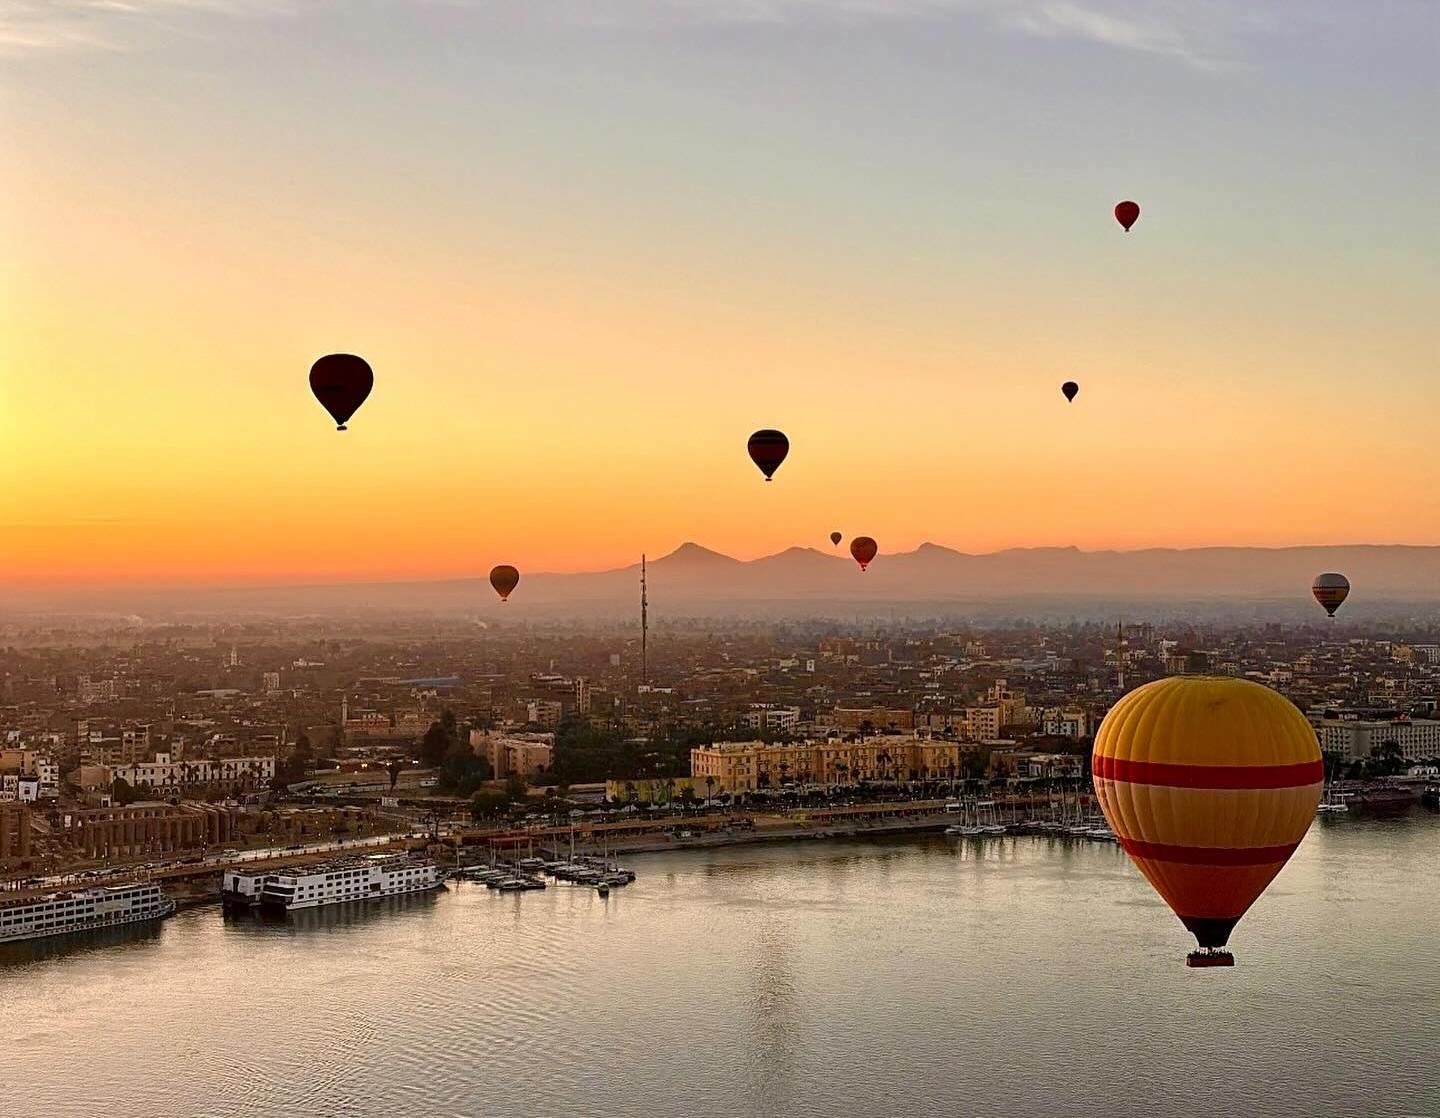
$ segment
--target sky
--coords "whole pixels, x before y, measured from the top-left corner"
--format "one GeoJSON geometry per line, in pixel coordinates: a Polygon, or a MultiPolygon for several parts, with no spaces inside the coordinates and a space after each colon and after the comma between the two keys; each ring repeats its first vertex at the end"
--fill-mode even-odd
{"type": "Polygon", "coordinates": [[[893,552],[931,541],[960,549],[1440,542],[1440,486],[1432,447],[1440,408],[1440,150],[1433,125],[1440,100],[1440,4],[1427,1],[1046,0],[0,0],[0,578],[22,585],[451,577],[510,562],[526,571],[603,569],[692,540],[743,558],[864,532],[893,552]],[[307,391],[309,364],[331,351],[361,353],[375,369],[376,390],[341,435],[307,391]],[[792,454],[768,486],[744,454],[751,430],[786,430],[792,454]],[[1121,198],[1139,200],[1143,216],[1127,236],[1110,214],[1121,198]]]}

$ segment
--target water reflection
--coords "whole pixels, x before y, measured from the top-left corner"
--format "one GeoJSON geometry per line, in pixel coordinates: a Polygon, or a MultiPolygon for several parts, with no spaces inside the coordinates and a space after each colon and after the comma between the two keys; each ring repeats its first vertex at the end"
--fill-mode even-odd
{"type": "Polygon", "coordinates": [[[758,1114],[850,1118],[879,1114],[1186,1118],[1208,1112],[1271,1118],[1433,1112],[1433,1068],[1440,1064],[1440,963],[1431,944],[1440,885],[1440,817],[1419,813],[1393,820],[1340,819],[1317,826],[1237,932],[1233,973],[1188,971],[1186,933],[1116,846],[1040,837],[815,842],[634,856],[640,880],[602,900],[592,890],[562,887],[510,896],[468,885],[348,908],[305,910],[277,923],[202,908],[58,955],[50,945],[28,945],[31,962],[1,971],[0,1023],[10,1080],[26,1090],[6,1099],[5,1118],[156,1115],[592,1115],[608,1118],[758,1114]]]}

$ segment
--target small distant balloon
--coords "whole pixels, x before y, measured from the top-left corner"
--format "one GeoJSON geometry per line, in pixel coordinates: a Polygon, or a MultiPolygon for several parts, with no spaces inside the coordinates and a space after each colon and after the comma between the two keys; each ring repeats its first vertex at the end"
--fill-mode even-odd
{"type": "Polygon", "coordinates": [[[866,570],[870,562],[875,558],[878,549],[875,541],[867,536],[861,536],[853,539],[850,545],[850,551],[852,556],[859,565],[862,572],[866,570]]]}
{"type": "Polygon", "coordinates": [[[775,472],[787,457],[789,449],[789,441],[784,433],[774,429],[762,429],[753,433],[748,440],[748,453],[754,463],[763,473],[767,482],[771,480],[775,472]]]}
{"type": "Polygon", "coordinates": [[[344,431],[349,420],[371,392],[374,381],[372,369],[364,359],[350,354],[332,354],[321,357],[313,364],[309,376],[309,384],[314,395],[337,423],[337,430],[344,431]]]}
{"type": "Polygon", "coordinates": [[[1079,387],[1077,383],[1073,381],[1067,381],[1061,386],[1061,390],[1067,401],[1072,402],[1078,393],[1079,387]]]}
{"type": "Polygon", "coordinates": [[[1342,574],[1330,572],[1317,575],[1312,586],[1313,596],[1332,618],[1347,598],[1350,590],[1348,579],[1342,574]]]}
{"type": "Polygon", "coordinates": [[[1118,203],[1115,207],[1114,212],[1116,219],[1128,233],[1140,216],[1140,207],[1136,202],[1127,200],[1118,203]]]}
{"type": "Polygon", "coordinates": [[[842,533],[835,531],[830,534],[830,540],[832,544],[838,546],[842,539],[842,533]]]}
{"type": "Polygon", "coordinates": [[[498,594],[502,602],[507,601],[510,594],[517,587],[520,577],[518,570],[512,565],[496,565],[490,573],[490,583],[498,594]]]}

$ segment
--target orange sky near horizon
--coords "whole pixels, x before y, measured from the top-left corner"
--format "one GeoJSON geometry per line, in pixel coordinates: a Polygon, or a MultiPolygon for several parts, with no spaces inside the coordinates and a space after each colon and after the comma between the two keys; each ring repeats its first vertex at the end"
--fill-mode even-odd
{"type": "MultiPolygon", "coordinates": [[[[143,77],[111,58],[35,58],[5,84],[0,331],[0,579],[21,584],[399,579],[476,575],[503,561],[527,571],[607,569],[691,540],[742,559],[864,532],[889,553],[932,541],[975,553],[1014,546],[1132,547],[1440,542],[1440,491],[1426,466],[1437,409],[1434,226],[1422,197],[1389,188],[1387,167],[1410,156],[1404,114],[1368,137],[1372,169],[1338,180],[1362,105],[1343,109],[1347,88],[1325,92],[1310,134],[1290,134],[1280,104],[1253,134],[1237,122],[1233,85],[1264,87],[1265,72],[1210,75],[1147,56],[1087,55],[1070,76],[1080,90],[1113,68],[1175,102],[1116,135],[1087,131],[1094,104],[1017,105],[1005,127],[954,115],[932,85],[953,80],[897,60],[875,64],[884,96],[912,106],[914,136],[892,135],[856,93],[822,90],[847,124],[831,133],[778,67],[740,52],[685,80],[679,60],[598,56],[586,70],[541,48],[481,77],[444,74],[342,93],[298,46],[277,65],[276,91],[257,88],[246,66],[276,50],[256,24],[240,32],[198,78],[156,46],[143,77]],[[306,387],[308,364],[329,351],[360,352],[376,370],[376,390],[340,435],[306,387]],[[768,486],[745,456],[745,437],[761,426],[786,430],[792,455],[768,486]],[[1327,222],[1340,196],[1383,188],[1392,209],[1327,222]],[[1108,211],[1124,195],[1146,207],[1134,234],[1121,234],[1108,211]],[[733,94],[749,78],[781,97],[769,115],[733,94]],[[456,97],[505,112],[435,114],[456,97]],[[927,135],[950,127],[967,141],[937,152],[927,135]],[[1066,406],[1057,386],[1073,377],[1082,393],[1066,406]],[[312,82],[290,112],[279,99],[312,82]]],[[[429,61],[429,43],[390,63],[407,80],[429,61]]],[[[1058,99],[1068,79],[1045,71],[1058,99]]]]}

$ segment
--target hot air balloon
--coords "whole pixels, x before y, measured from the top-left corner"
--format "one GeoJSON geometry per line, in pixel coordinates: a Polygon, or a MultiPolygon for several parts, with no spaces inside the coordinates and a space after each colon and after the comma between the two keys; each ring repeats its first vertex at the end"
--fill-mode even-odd
{"type": "Polygon", "coordinates": [[[520,577],[518,570],[512,565],[496,565],[490,573],[490,583],[499,595],[501,601],[505,602],[518,584],[520,577]]]}
{"type": "Polygon", "coordinates": [[[1079,387],[1077,383],[1073,381],[1066,381],[1061,385],[1061,390],[1068,402],[1072,402],[1078,393],[1079,387]]]}
{"type": "Polygon", "coordinates": [[[850,551],[852,556],[859,565],[862,571],[866,570],[869,564],[875,557],[877,553],[877,544],[873,539],[867,536],[853,538],[850,547],[850,551]]]}
{"type": "Polygon", "coordinates": [[[365,359],[349,354],[330,354],[320,358],[310,367],[309,382],[312,392],[337,423],[337,430],[344,431],[350,418],[370,394],[374,381],[373,372],[365,359]]]}
{"type": "Polygon", "coordinates": [[[1136,202],[1127,200],[1118,203],[1115,207],[1114,212],[1116,219],[1128,233],[1140,216],[1140,207],[1136,202]]]}
{"type": "Polygon", "coordinates": [[[1348,597],[1350,586],[1347,577],[1338,573],[1331,572],[1319,574],[1315,577],[1312,587],[1313,596],[1326,611],[1329,616],[1333,618],[1340,607],[1348,597]]]}
{"type": "Polygon", "coordinates": [[[838,546],[842,539],[842,533],[835,531],[830,534],[830,539],[833,545],[838,546]]]}
{"type": "Polygon", "coordinates": [[[1105,717],[1096,736],[1092,760],[1094,784],[1104,815],[1132,860],[1195,937],[1200,950],[1187,956],[1187,966],[1233,965],[1233,957],[1223,949],[1234,926],[1286,863],[1314,818],[1322,792],[1324,768],[1315,732],[1295,705],[1271,689],[1246,680],[1227,677],[1179,676],[1151,682],[1124,695],[1105,717]]]}
{"type": "Polygon", "coordinates": [[[748,454],[765,476],[767,482],[771,480],[775,472],[787,457],[789,449],[789,441],[784,433],[774,429],[762,429],[753,433],[748,440],[748,454]]]}

